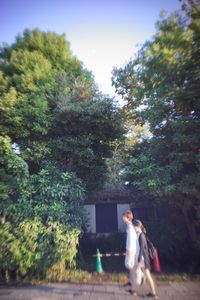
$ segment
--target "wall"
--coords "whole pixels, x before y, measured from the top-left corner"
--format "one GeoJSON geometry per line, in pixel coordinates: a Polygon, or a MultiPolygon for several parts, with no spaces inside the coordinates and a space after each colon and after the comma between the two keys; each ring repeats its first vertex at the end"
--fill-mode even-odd
{"type": "Polygon", "coordinates": [[[87,231],[91,233],[96,233],[96,217],[95,204],[92,204],[88,205],[84,205],[85,211],[86,211],[87,221],[87,231]]]}
{"type": "MultiPolygon", "coordinates": [[[[95,204],[86,204],[84,206],[88,220],[87,221],[87,232],[92,233],[96,233],[96,208],[95,204]]],[[[125,224],[123,223],[122,216],[124,212],[128,209],[130,209],[130,205],[127,203],[119,204],[118,202],[117,207],[117,217],[118,231],[121,232],[125,232],[125,224]]]]}

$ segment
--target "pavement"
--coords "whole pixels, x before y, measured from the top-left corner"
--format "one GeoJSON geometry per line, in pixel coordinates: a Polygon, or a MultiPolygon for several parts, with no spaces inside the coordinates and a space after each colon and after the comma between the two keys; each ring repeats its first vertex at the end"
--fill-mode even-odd
{"type": "MultiPolygon", "coordinates": [[[[128,300],[132,299],[139,300],[152,299],[145,296],[146,293],[149,292],[148,286],[145,284],[141,287],[137,289],[137,296],[130,295],[122,285],[118,283],[89,284],[56,283],[50,283],[48,284],[33,285],[23,286],[0,286],[0,300],[61,300],[74,299],[101,300],[105,299],[109,300],[113,299],[118,300],[128,300]]],[[[187,281],[185,282],[157,282],[158,299],[163,300],[200,300],[200,282],[196,281],[192,282],[187,281]]]]}

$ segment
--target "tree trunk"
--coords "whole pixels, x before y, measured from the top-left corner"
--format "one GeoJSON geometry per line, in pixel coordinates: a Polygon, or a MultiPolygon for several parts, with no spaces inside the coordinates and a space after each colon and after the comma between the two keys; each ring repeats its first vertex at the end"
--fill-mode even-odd
{"type": "Polygon", "coordinates": [[[8,269],[2,269],[1,274],[2,274],[3,282],[6,284],[8,284],[10,280],[9,272],[8,269]]]}

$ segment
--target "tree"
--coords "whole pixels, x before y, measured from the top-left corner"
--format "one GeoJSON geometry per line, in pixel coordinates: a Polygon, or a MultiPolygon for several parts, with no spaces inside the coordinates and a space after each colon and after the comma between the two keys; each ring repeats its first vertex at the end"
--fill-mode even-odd
{"type": "Polygon", "coordinates": [[[48,133],[50,121],[50,103],[56,92],[57,87],[56,78],[61,74],[66,72],[71,73],[76,77],[83,73],[83,66],[71,53],[69,47],[69,43],[65,40],[64,36],[60,36],[53,33],[44,33],[37,29],[32,31],[25,30],[23,36],[17,37],[16,41],[12,46],[5,45],[2,47],[0,55],[1,59],[0,67],[1,81],[0,93],[1,99],[0,113],[1,119],[0,128],[2,134],[6,134],[12,138],[14,142],[18,143],[22,149],[21,153],[26,152],[25,155],[26,160],[34,160],[38,162],[46,156],[49,152],[48,146],[45,140],[45,135],[48,133]]]}
{"type": "MultiPolygon", "coordinates": [[[[1,50],[0,57],[0,172],[0,214],[1,218],[0,239],[1,243],[0,256],[1,272],[8,278],[9,272],[17,274],[21,276],[53,278],[55,274],[59,275],[67,268],[73,268],[76,263],[77,246],[84,222],[83,203],[85,189],[81,180],[67,170],[71,169],[66,165],[58,164],[66,159],[61,154],[56,158],[55,144],[59,148],[53,140],[57,138],[53,133],[55,129],[53,122],[59,123],[59,104],[55,102],[58,98],[60,83],[59,78],[68,78],[61,90],[68,96],[73,93],[75,82],[81,78],[94,86],[92,76],[70,52],[68,43],[64,37],[51,33],[43,33],[38,30],[26,30],[22,37],[18,37],[12,46],[4,45],[1,50]]],[[[63,148],[70,147],[67,138],[67,130],[61,132],[66,138],[63,148]]],[[[90,93],[89,86],[85,96],[85,101],[90,93]]]]}
{"type": "Polygon", "coordinates": [[[91,73],[83,67],[82,63],[73,56],[69,48],[69,44],[64,37],[51,33],[45,33],[38,30],[25,30],[23,36],[18,37],[12,46],[4,45],[1,50],[0,74],[1,78],[0,95],[1,99],[0,112],[0,129],[3,135],[7,135],[20,147],[20,156],[28,163],[31,174],[39,171],[43,162],[50,159],[60,163],[61,171],[74,171],[91,188],[103,180],[103,175],[106,171],[105,158],[111,155],[110,143],[121,135],[123,131],[120,113],[113,100],[99,92],[96,87],[91,73]]]}
{"type": "Polygon", "coordinates": [[[97,92],[92,81],[84,76],[79,76],[74,82],[69,93],[65,88],[68,85],[69,77],[59,78],[59,87],[56,98],[54,100],[54,105],[52,126],[49,132],[51,142],[52,158],[59,162],[62,168],[70,170],[76,173],[79,177],[83,179],[87,186],[90,190],[95,188],[104,181],[106,170],[105,158],[111,156],[112,147],[111,142],[123,134],[122,121],[122,117],[120,111],[110,98],[97,92]]]}
{"type": "Polygon", "coordinates": [[[102,183],[106,172],[105,158],[111,155],[112,147],[111,142],[120,136],[123,132],[121,115],[113,99],[101,94],[97,89],[92,75],[70,51],[69,44],[64,37],[53,33],[44,33],[37,29],[32,31],[26,29],[22,36],[17,37],[16,42],[12,45],[4,45],[0,52],[0,116],[1,146],[0,171],[1,181],[0,186],[1,196],[0,209],[3,224],[0,229],[0,241],[2,245],[0,252],[0,259],[1,271],[6,272],[5,278],[11,272],[16,271],[21,276],[54,278],[55,274],[62,277],[65,269],[75,267],[78,240],[84,225],[83,201],[86,189],[91,189],[102,183]]]}
{"type": "Polygon", "coordinates": [[[198,1],[189,1],[184,4],[182,13],[175,13],[169,17],[161,19],[157,24],[157,31],[152,41],[147,41],[139,51],[136,58],[131,60],[124,68],[114,69],[113,74],[113,82],[118,93],[126,100],[127,106],[134,116],[136,123],[148,124],[152,136],[136,148],[132,153],[127,169],[130,183],[136,190],[146,194],[151,193],[158,198],[172,203],[180,208],[184,214],[190,236],[195,241],[199,226],[200,214],[199,201],[200,197],[199,190],[200,184],[199,180],[200,170],[199,166],[200,156],[199,149],[200,145],[199,132],[200,128],[199,115],[200,102],[198,88],[199,82],[200,58],[199,54],[200,44],[199,24],[200,20],[200,10],[198,1]]]}

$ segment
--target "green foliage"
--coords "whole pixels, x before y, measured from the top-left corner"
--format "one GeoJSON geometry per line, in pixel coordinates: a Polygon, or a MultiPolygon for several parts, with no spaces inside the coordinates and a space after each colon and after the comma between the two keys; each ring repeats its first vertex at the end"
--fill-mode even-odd
{"type": "Polygon", "coordinates": [[[123,132],[121,115],[113,100],[99,93],[95,85],[92,74],[84,68],[81,62],[72,55],[68,42],[65,37],[49,32],[45,33],[37,29],[31,31],[27,29],[22,36],[18,36],[14,44],[3,46],[0,51],[0,129],[2,136],[0,140],[0,174],[1,178],[0,185],[1,197],[0,201],[1,227],[0,238],[3,244],[0,253],[3,271],[17,271],[22,276],[33,276],[45,277],[58,276],[68,268],[75,266],[76,246],[84,222],[83,201],[85,193],[85,187],[92,188],[102,184],[106,171],[105,158],[110,156],[112,148],[111,142],[119,137],[123,132]]]}
{"type": "Polygon", "coordinates": [[[51,141],[50,140],[51,153],[54,159],[62,165],[62,168],[70,170],[76,173],[86,184],[89,189],[95,188],[104,181],[106,170],[105,158],[111,156],[112,147],[111,142],[121,136],[123,132],[122,123],[122,117],[118,108],[113,104],[113,100],[102,95],[97,92],[91,79],[84,75],[77,77],[70,89],[65,87],[67,87],[71,78],[65,76],[59,78],[57,95],[52,104],[54,108],[52,126],[49,133],[51,141]]]}
{"type": "Polygon", "coordinates": [[[77,229],[68,230],[66,226],[61,224],[58,222],[48,222],[45,226],[37,219],[32,220],[25,220],[20,223],[13,229],[10,223],[6,222],[0,228],[0,238],[1,246],[0,257],[1,269],[16,270],[21,277],[27,276],[30,277],[45,278],[50,270],[56,266],[62,266],[68,269],[75,267],[75,259],[77,250],[76,247],[78,243],[78,237],[81,232],[77,229]]]}
{"type": "Polygon", "coordinates": [[[15,203],[20,192],[20,187],[23,181],[27,178],[28,174],[28,169],[27,165],[13,150],[11,144],[10,138],[6,136],[0,136],[0,215],[4,218],[12,208],[15,203]]]}
{"type": "Polygon", "coordinates": [[[76,258],[78,241],[84,219],[84,215],[82,206],[84,194],[84,190],[81,182],[76,179],[73,174],[67,173],[60,173],[55,167],[46,169],[42,169],[38,174],[27,177],[21,185],[18,198],[14,204],[8,206],[7,221],[0,226],[0,240],[1,244],[0,257],[1,270],[16,271],[20,277],[39,278],[51,277],[51,270],[60,269],[68,269],[76,267],[76,258]]]}
{"type": "Polygon", "coordinates": [[[160,211],[157,222],[153,221],[152,224],[145,224],[155,237],[162,263],[172,265],[196,272],[199,267],[199,260],[198,256],[200,241],[199,237],[200,219],[200,151],[200,138],[199,134],[200,126],[199,118],[200,114],[199,81],[200,59],[199,55],[200,43],[199,25],[200,19],[200,9],[198,1],[184,1],[182,13],[176,13],[169,17],[163,16],[161,20],[157,22],[157,30],[152,40],[145,42],[135,57],[123,68],[113,69],[113,82],[117,91],[125,101],[124,111],[126,111],[128,122],[131,118],[133,126],[149,126],[149,135],[144,136],[129,148],[124,162],[123,179],[129,182],[129,186],[137,200],[142,205],[148,202],[156,206],[161,205],[166,205],[164,209],[169,214],[164,217],[160,211]],[[166,210],[169,205],[171,211],[166,210]]]}
{"type": "Polygon", "coordinates": [[[84,216],[82,208],[85,191],[81,182],[75,178],[73,174],[65,172],[66,173],[61,173],[57,168],[52,166],[45,169],[43,169],[36,175],[31,175],[22,188],[16,208],[18,212],[18,216],[19,220],[23,220],[23,218],[39,218],[45,225],[49,220],[58,221],[62,224],[64,224],[70,228],[76,227],[80,229],[81,228],[84,216]]]}
{"type": "Polygon", "coordinates": [[[37,173],[41,168],[43,161],[51,160],[60,164],[61,171],[74,171],[90,188],[102,183],[106,169],[105,158],[111,155],[111,149],[110,142],[119,137],[123,133],[121,115],[113,100],[100,94],[95,85],[93,77],[71,53],[68,43],[63,36],[52,33],[44,33],[37,29],[33,31],[25,30],[23,36],[19,36],[14,44],[10,46],[6,45],[0,51],[0,77],[1,81],[0,88],[0,129],[3,135],[8,135],[20,148],[20,155],[28,164],[31,173],[37,173]]]}
{"type": "Polygon", "coordinates": [[[126,169],[126,173],[130,176],[135,178],[140,178],[140,180],[131,181],[131,184],[135,189],[140,191],[145,194],[152,194],[153,196],[157,196],[161,198],[169,195],[175,190],[175,186],[171,184],[167,184],[170,178],[170,170],[163,167],[158,168],[156,161],[154,161],[150,154],[144,152],[137,154],[136,159],[134,156],[129,159],[129,164],[126,169]]]}
{"type": "Polygon", "coordinates": [[[147,197],[151,194],[157,199],[163,200],[181,208],[183,212],[191,238],[195,241],[199,225],[199,214],[200,210],[199,203],[200,196],[199,192],[200,182],[200,163],[199,148],[200,144],[199,133],[200,128],[199,115],[200,101],[198,88],[200,63],[199,54],[200,43],[199,27],[200,13],[198,1],[187,1],[184,6],[186,13],[176,13],[157,22],[157,31],[152,40],[146,42],[138,52],[136,57],[123,68],[113,70],[113,82],[117,91],[126,101],[129,112],[135,120],[135,124],[148,124],[151,134],[147,139],[140,141],[130,152],[130,156],[127,162],[126,174],[131,186],[136,192],[147,197]]]}
{"type": "Polygon", "coordinates": [[[32,31],[25,30],[23,36],[18,37],[13,45],[2,47],[0,55],[1,59],[0,68],[1,83],[0,90],[1,103],[0,108],[0,115],[1,119],[0,126],[1,132],[13,138],[14,142],[18,142],[24,152],[28,148],[37,153],[37,147],[31,147],[32,143],[37,144],[37,142],[43,140],[49,129],[50,115],[50,102],[56,93],[57,87],[56,78],[61,74],[72,74],[75,78],[84,72],[81,63],[74,58],[71,53],[69,47],[69,43],[65,40],[64,36],[60,36],[53,33],[44,33],[37,29],[32,31]]]}

